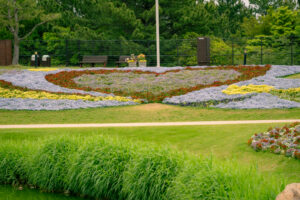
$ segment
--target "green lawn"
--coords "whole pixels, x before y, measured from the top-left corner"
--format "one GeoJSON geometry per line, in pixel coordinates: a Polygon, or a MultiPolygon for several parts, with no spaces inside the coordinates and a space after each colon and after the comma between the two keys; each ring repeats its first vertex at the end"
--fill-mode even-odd
{"type": "Polygon", "coordinates": [[[262,110],[258,109],[244,110],[220,109],[207,109],[196,107],[185,107],[160,104],[143,104],[143,105],[119,107],[85,109],[72,110],[54,111],[14,111],[0,110],[0,124],[32,124],[55,123],[108,123],[143,122],[156,122],[179,121],[196,121],[229,120],[251,120],[274,119],[300,119],[300,109],[278,109],[262,110]]]}
{"type": "Polygon", "coordinates": [[[285,78],[294,79],[300,79],[300,73],[298,73],[296,74],[290,75],[285,77],[285,78]]]}
{"type": "Polygon", "coordinates": [[[0,141],[8,140],[17,141],[15,140],[24,141],[29,140],[36,141],[40,138],[46,139],[50,136],[54,136],[67,135],[71,137],[81,136],[86,137],[101,134],[130,139],[134,141],[143,141],[155,143],[161,145],[169,145],[181,151],[186,151],[207,156],[214,155],[218,158],[223,160],[230,159],[236,159],[240,164],[249,166],[255,163],[260,171],[268,174],[279,176],[279,178],[287,178],[289,182],[300,182],[300,161],[271,153],[256,152],[250,148],[247,144],[248,139],[255,133],[264,131],[271,126],[281,126],[284,124],[260,124],[258,125],[227,125],[205,126],[161,127],[109,128],[93,128],[59,129],[16,129],[0,130],[0,141]]]}

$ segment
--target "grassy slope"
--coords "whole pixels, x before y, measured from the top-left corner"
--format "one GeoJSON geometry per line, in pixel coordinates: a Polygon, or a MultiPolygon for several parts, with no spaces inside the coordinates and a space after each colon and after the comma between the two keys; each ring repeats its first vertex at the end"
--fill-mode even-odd
{"type": "Polygon", "coordinates": [[[298,74],[294,74],[286,77],[284,78],[295,79],[300,79],[300,73],[296,73],[298,74]]]}
{"type": "MultiPolygon", "coordinates": [[[[235,159],[240,163],[244,165],[249,165],[256,163],[260,171],[270,174],[278,176],[281,178],[287,178],[289,182],[300,182],[300,161],[270,153],[256,152],[247,146],[247,140],[256,132],[260,132],[265,131],[271,124],[261,124],[259,125],[233,125],[211,126],[167,127],[150,127],[128,128],[107,128],[97,129],[93,128],[75,129],[34,129],[22,130],[18,129],[0,130],[0,140],[35,140],[42,137],[65,135],[74,136],[91,136],[99,134],[129,138],[133,140],[137,140],[151,142],[158,144],[168,144],[180,150],[186,150],[198,154],[203,154],[207,156],[212,154],[221,159],[235,159]]],[[[281,126],[283,124],[277,124],[277,126],[281,126]]]]}
{"type": "Polygon", "coordinates": [[[296,119],[300,117],[300,109],[279,109],[263,110],[255,109],[247,110],[213,109],[206,109],[194,107],[186,107],[158,104],[144,104],[144,105],[120,107],[85,109],[74,110],[54,111],[12,111],[0,110],[0,124],[31,124],[54,123],[106,123],[139,122],[155,122],[178,121],[200,121],[223,120],[250,120],[273,119],[296,119]]]}

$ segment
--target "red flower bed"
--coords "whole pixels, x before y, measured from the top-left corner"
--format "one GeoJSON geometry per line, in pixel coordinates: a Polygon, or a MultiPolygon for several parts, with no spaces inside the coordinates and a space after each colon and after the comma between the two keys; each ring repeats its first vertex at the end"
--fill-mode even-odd
{"type": "Polygon", "coordinates": [[[172,72],[177,72],[181,71],[180,69],[172,70],[167,71],[162,73],[152,72],[146,72],[139,70],[120,70],[116,69],[110,70],[103,69],[97,70],[69,71],[64,71],[54,74],[50,74],[46,76],[46,80],[57,85],[68,88],[89,91],[95,91],[105,93],[113,93],[120,96],[130,96],[133,98],[146,99],[150,102],[160,102],[167,97],[182,95],[187,93],[205,88],[211,87],[215,87],[223,85],[227,85],[242,81],[251,79],[255,77],[264,75],[271,68],[270,64],[265,66],[227,66],[200,68],[192,68],[188,67],[182,70],[230,70],[234,70],[242,74],[233,80],[229,80],[222,82],[216,81],[209,85],[202,85],[200,84],[193,87],[187,88],[182,88],[173,90],[155,95],[151,91],[145,92],[140,92],[120,90],[111,92],[109,88],[100,88],[82,87],[75,83],[73,79],[77,77],[85,74],[89,75],[98,74],[125,73],[131,72],[137,74],[155,74],[155,76],[160,76],[172,72]]]}

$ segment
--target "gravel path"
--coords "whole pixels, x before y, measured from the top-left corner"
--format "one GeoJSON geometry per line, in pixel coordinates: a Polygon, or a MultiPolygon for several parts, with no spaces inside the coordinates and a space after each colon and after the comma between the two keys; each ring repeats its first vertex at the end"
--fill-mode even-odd
{"type": "Polygon", "coordinates": [[[21,125],[0,125],[0,129],[14,129],[35,128],[83,128],[88,127],[86,128],[97,127],[147,127],[168,126],[192,126],[213,125],[227,125],[248,124],[259,124],[280,123],[291,123],[295,122],[300,121],[300,119],[290,119],[288,120],[252,120],[230,121],[209,121],[187,122],[162,122],[140,123],[114,123],[92,124],[43,124],[21,125]]]}

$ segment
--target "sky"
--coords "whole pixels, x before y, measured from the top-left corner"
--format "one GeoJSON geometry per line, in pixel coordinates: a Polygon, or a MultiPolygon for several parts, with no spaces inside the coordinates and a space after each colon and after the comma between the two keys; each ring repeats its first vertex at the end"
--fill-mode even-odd
{"type": "Polygon", "coordinates": [[[243,1],[248,7],[249,3],[249,0],[243,0],[243,1]]]}

